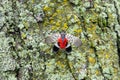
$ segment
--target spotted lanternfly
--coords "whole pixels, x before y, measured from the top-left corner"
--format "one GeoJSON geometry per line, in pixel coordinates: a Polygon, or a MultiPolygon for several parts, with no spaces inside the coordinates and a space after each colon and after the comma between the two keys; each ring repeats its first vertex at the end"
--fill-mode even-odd
{"type": "Polygon", "coordinates": [[[54,33],[51,35],[45,38],[45,42],[49,44],[54,44],[53,48],[53,52],[57,52],[60,50],[58,49],[65,50],[67,52],[71,52],[72,50],[72,44],[77,47],[81,46],[82,43],[80,39],[79,38],[74,36],[70,34],[68,34],[63,31],[64,32],[58,33],[54,33]]]}

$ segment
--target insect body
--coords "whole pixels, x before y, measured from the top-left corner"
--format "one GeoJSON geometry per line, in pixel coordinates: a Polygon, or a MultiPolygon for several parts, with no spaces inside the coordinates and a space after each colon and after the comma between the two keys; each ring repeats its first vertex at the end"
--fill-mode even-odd
{"type": "Polygon", "coordinates": [[[60,33],[55,33],[49,36],[45,39],[45,42],[49,44],[52,43],[54,43],[53,50],[53,52],[58,52],[61,48],[61,50],[65,50],[67,52],[71,52],[72,50],[72,46],[71,48],[72,44],[76,46],[77,47],[79,47],[82,43],[80,39],[79,38],[69,34],[64,33],[66,32],[62,32],[60,33]]]}

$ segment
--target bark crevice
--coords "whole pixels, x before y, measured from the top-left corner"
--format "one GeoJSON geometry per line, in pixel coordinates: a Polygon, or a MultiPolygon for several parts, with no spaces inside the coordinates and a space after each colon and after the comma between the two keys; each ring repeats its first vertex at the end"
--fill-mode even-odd
{"type": "Polygon", "coordinates": [[[119,9],[118,10],[116,1],[114,1],[114,5],[116,12],[118,24],[120,25],[120,20],[119,9]]]}
{"type": "Polygon", "coordinates": [[[71,73],[73,78],[75,79],[73,80],[78,80],[74,74],[71,67],[70,66],[68,56],[68,54],[66,54],[67,63],[66,61],[67,65],[68,69],[69,68],[70,73],[71,73]]]}
{"type": "Polygon", "coordinates": [[[120,41],[119,40],[120,38],[118,34],[120,34],[116,31],[115,30],[116,34],[116,38],[117,37],[116,42],[117,50],[118,58],[119,68],[120,66],[120,41]]]}

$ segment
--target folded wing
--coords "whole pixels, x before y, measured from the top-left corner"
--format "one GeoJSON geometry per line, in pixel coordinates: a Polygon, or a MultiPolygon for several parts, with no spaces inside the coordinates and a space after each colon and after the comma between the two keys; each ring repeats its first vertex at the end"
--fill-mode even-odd
{"type": "Polygon", "coordinates": [[[58,33],[53,33],[53,34],[45,38],[45,42],[48,43],[48,44],[57,42],[57,40],[60,36],[60,34],[58,33]]]}
{"type": "Polygon", "coordinates": [[[74,36],[70,34],[66,34],[66,37],[70,43],[71,43],[77,47],[81,46],[82,44],[81,40],[77,37],[74,36]]]}

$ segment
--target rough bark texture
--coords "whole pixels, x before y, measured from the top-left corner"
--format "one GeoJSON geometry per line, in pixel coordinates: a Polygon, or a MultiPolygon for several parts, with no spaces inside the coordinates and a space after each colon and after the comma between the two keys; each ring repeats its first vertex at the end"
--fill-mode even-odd
{"type": "Polygon", "coordinates": [[[0,0],[0,57],[0,80],[119,80],[120,78],[120,0],[17,0],[19,1],[13,0],[0,0]],[[51,49],[52,49],[53,44],[46,44],[44,41],[45,37],[52,33],[62,31],[60,30],[65,30],[66,32],[76,36],[80,38],[82,42],[82,46],[78,48],[72,46],[73,50],[71,54],[67,54],[63,51],[61,51],[57,54],[52,53],[51,49]]]}

